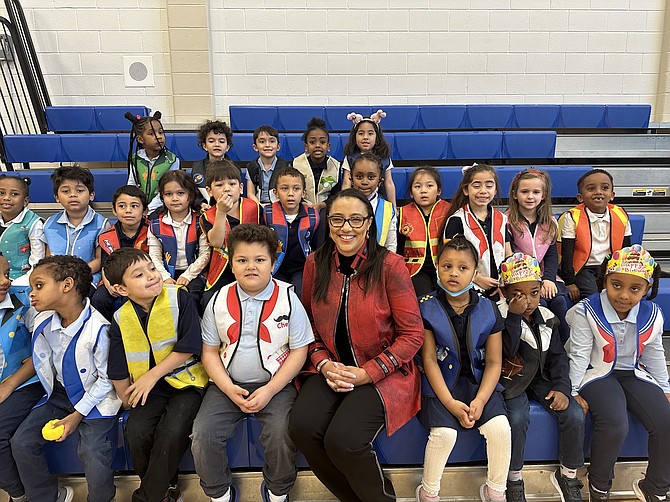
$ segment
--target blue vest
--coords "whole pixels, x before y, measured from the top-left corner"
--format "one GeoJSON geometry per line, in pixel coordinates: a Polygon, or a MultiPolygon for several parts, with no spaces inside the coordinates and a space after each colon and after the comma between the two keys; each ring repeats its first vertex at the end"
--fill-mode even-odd
{"type": "MultiPolygon", "coordinates": [[[[20,369],[24,361],[32,356],[31,334],[23,323],[23,316],[29,307],[22,304],[17,297],[11,294],[11,298],[13,305],[13,309],[6,309],[0,325],[0,345],[2,348],[2,353],[0,359],[0,382],[4,381],[20,369]]],[[[20,388],[38,381],[37,375],[33,375],[30,379],[23,383],[17,388],[20,388]]]]}
{"type": "Polygon", "coordinates": [[[381,195],[378,195],[378,200],[375,212],[375,223],[376,227],[377,241],[381,246],[385,246],[387,241],[390,228],[390,223],[392,219],[396,214],[395,209],[391,203],[383,198],[381,195]]]}
{"type": "MultiPolygon", "coordinates": [[[[278,251],[273,273],[277,272],[285,256],[288,244],[289,230],[289,225],[284,211],[279,201],[264,207],[266,225],[274,230],[282,246],[281,251],[278,251]]],[[[310,242],[314,235],[315,230],[319,223],[319,214],[312,207],[308,207],[301,204],[300,211],[297,217],[299,219],[298,238],[301,249],[305,257],[312,252],[310,242]]]]}
{"type": "MultiPolygon", "coordinates": [[[[458,337],[453,328],[450,318],[434,293],[433,293],[420,298],[419,303],[422,318],[432,326],[435,339],[438,363],[445,382],[449,390],[453,388],[459,376],[462,363],[460,359],[461,355],[458,337]]],[[[483,376],[484,366],[485,343],[495,325],[496,317],[494,310],[497,306],[488,299],[480,298],[468,316],[466,338],[472,373],[479,384],[483,376]]],[[[429,396],[435,395],[424,373],[422,371],[422,395],[429,396]]]]}
{"type": "MultiPolygon", "coordinates": [[[[86,298],[86,305],[81,315],[84,316],[82,325],[67,347],[64,354],[61,368],[63,380],[63,385],[70,401],[74,405],[80,402],[86,393],[100,377],[95,367],[95,352],[101,337],[108,337],[107,330],[109,324],[100,313],[90,306],[90,302],[86,298]]],[[[55,314],[52,310],[39,313],[36,319],[36,327],[32,336],[32,347],[33,361],[37,375],[47,394],[34,407],[40,406],[47,402],[53,392],[56,375],[56,370],[53,366],[52,355],[52,350],[46,339],[46,333],[51,331],[51,325],[55,314]]],[[[108,390],[100,402],[86,415],[86,419],[107,418],[116,416],[121,404],[112,384],[106,377],[108,390]]]]}
{"type": "Polygon", "coordinates": [[[29,233],[35,221],[40,220],[39,216],[30,210],[27,209],[21,221],[12,224],[4,230],[0,239],[0,251],[4,257],[8,260],[10,267],[10,278],[13,280],[25,274],[31,267],[29,260],[31,252],[29,236],[29,233]]]}
{"type": "MultiPolygon", "coordinates": [[[[177,257],[178,244],[173,226],[163,222],[164,215],[160,215],[158,218],[150,220],[150,229],[154,236],[161,242],[163,255],[164,266],[173,278],[175,277],[175,269],[177,257]]],[[[187,230],[185,248],[185,252],[188,265],[192,264],[197,257],[199,250],[199,238],[201,231],[199,224],[199,215],[193,211],[191,221],[187,230]]]]}
{"type": "MultiPolygon", "coordinates": [[[[74,244],[71,255],[79,257],[88,263],[94,259],[96,254],[96,249],[98,244],[97,239],[107,220],[108,219],[95,211],[93,219],[83,226],[81,230],[74,233],[74,244]]],[[[67,224],[58,223],[58,219],[66,212],[62,211],[48,218],[44,226],[44,233],[51,255],[67,255],[71,244],[69,238],[67,224]]],[[[98,272],[93,275],[93,284],[97,285],[101,279],[101,274],[98,272]]]]}

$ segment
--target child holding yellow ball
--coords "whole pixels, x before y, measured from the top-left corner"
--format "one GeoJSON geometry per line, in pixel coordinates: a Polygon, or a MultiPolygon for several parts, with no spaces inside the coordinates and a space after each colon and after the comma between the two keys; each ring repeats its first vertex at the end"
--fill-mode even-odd
{"type": "Polygon", "coordinates": [[[12,502],[26,502],[25,491],[10,448],[10,439],[44,392],[36,376],[31,356],[30,332],[24,323],[28,307],[15,296],[8,293],[11,283],[9,276],[10,267],[6,258],[0,255],[0,459],[0,488],[8,493],[12,502]]]}
{"type": "Polygon", "coordinates": [[[31,302],[38,314],[34,323],[32,361],[41,384],[41,394],[46,393],[19,427],[10,441],[18,470],[24,485],[27,501],[43,501],[70,502],[74,495],[72,488],[66,486],[59,489],[57,476],[50,473],[44,453],[44,445],[49,440],[63,441],[73,433],[79,432],[77,453],[83,464],[88,487],[88,501],[110,502],[114,499],[115,489],[111,466],[113,458],[111,444],[106,436],[116,423],[116,416],[121,404],[107,375],[107,361],[109,349],[108,322],[91,306],[87,296],[92,279],[91,268],[81,258],[65,255],[59,255],[41,259],[34,268],[30,276],[31,302]]]}

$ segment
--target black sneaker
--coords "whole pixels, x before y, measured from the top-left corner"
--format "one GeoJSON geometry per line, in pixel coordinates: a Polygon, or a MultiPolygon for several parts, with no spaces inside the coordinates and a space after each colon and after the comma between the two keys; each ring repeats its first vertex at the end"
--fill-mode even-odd
{"type": "Polygon", "coordinates": [[[583,488],[583,483],[577,478],[568,478],[562,475],[559,467],[550,477],[552,483],[557,490],[561,499],[561,502],[582,502],[581,488],[583,488]]]}
{"type": "Polygon", "coordinates": [[[589,482],[589,502],[609,502],[610,495],[609,491],[605,492],[602,492],[592,487],[592,486],[589,482]]]}
{"type": "Polygon", "coordinates": [[[522,479],[517,481],[507,481],[506,492],[506,498],[507,502],[526,502],[525,492],[524,487],[524,482],[522,479]]]}
{"type": "Polygon", "coordinates": [[[169,486],[169,487],[164,498],[163,497],[163,502],[184,502],[184,498],[177,486],[169,486]]]}
{"type": "Polygon", "coordinates": [[[641,485],[642,479],[638,479],[633,482],[633,490],[636,496],[640,501],[645,502],[662,502],[667,501],[668,498],[667,495],[661,496],[650,494],[644,490],[641,485]]]}

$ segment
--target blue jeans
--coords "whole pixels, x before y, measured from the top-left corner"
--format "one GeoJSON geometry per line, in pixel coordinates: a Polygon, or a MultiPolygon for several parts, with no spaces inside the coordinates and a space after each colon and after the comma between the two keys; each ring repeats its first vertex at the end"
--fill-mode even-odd
{"type": "Polygon", "coordinates": [[[529,398],[537,402],[546,410],[557,417],[559,424],[559,461],[565,468],[576,469],[584,465],[584,455],[583,451],[584,439],[584,415],[582,409],[574,399],[569,396],[569,407],[562,411],[554,411],[549,408],[551,401],[545,400],[545,396],[553,389],[551,383],[537,377],[531,383],[527,389],[518,396],[505,400],[508,418],[511,427],[512,447],[510,466],[510,471],[519,471],[523,468],[527,430],[530,422],[529,411],[529,398]]]}
{"type": "Polygon", "coordinates": [[[0,405],[0,488],[6,491],[11,497],[18,498],[25,493],[11,450],[10,439],[34,406],[45,393],[41,383],[37,382],[14,391],[0,405]]]}
{"type": "MultiPolygon", "coordinates": [[[[32,502],[56,502],[58,489],[58,477],[50,473],[44,453],[45,440],[41,432],[44,425],[52,419],[61,419],[75,411],[62,385],[56,383],[53,393],[47,402],[32,410],[20,426],[10,441],[19,474],[24,483],[26,496],[32,502]]],[[[88,502],[109,502],[114,499],[115,491],[112,466],[113,455],[111,442],[107,439],[107,434],[116,424],[116,418],[83,419],[77,428],[79,436],[77,453],[84,466],[84,471],[88,486],[88,502]]]]}
{"type": "MultiPolygon", "coordinates": [[[[227,441],[232,438],[239,423],[247,415],[236,405],[215,385],[209,386],[193,426],[192,443],[192,450],[196,471],[201,479],[200,483],[206,495],[214,498],[224,496],[232,482],[232,476],[229,468],[226,447],[227,441]]],[[[276,495],[288,494],[294,483],[298,473],[295,464],[296,449],[288,434],[288,416],[296,397],[296,391],[291,382],[271,398],[266,407],[255,415],[262,427],[260,440],[264,448],[265,464],[263,468],[263,474],[267,487],[276,495]]],[[[237,384],[251,393],[262,385],[259,384],[237,384]]]]}

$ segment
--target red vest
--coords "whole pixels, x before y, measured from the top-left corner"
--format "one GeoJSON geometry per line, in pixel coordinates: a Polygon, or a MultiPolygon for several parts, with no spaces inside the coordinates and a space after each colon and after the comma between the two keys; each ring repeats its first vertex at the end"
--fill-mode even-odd
{"type": "MultiPolygon", "coordinates": [[[[105,253],[110,254],[114,251],[121,248],[121,246],[116,226],[114,225],[98,236],[98,244],[105,253]]],[[[148,252],[149,250],[147,238],[148,228],[148,223],[145,219],[141,225],[139,233],[133,245],[134,248],[143,250],[143,251],[148,252]]]]}
{"type": "Polygon", "coordinates": [[[427,225],[422,210],[414,203],[399,208],[399,232],[406,237],[404,252],[405,264],[411,276],[415,275],[420,271],[424,264],[426,256],[426,250],[429,244],[432,260],[437,269],[437,253],[441,237],[440,232],[444,224],[450,204],[440,198],[431,210],[427,225]]]}
{"type": "MultiPolygon", "coordinates": [[[[579,204],[562,214],[559,220],[559,230],[565,217],[571,217],[575,223],[575,245],[573,257],[573,268],[575,275],[579,272],[587,262],[591,254],[592,246],[591,228],[588,216],[585,210],[584,204],[579,204]]],[[[628,216],[624,209],[618,206],[612,204],[608,204],[608,208],[610,215],[610,252],[621,249],[623,245],[625,230],[629,220],[628,216]]],[[[557,245],[559,256],[559,262],[561,259],[561,243],[559,239],[557,245]]]]}
{"type": "MultiPolygon", "coordinates": [[[[228,250],[224,241],[224,248],[212,247],[212,249],[206,283],[206,289],[212,288],[221,276],[228,263],[228,250]]],[[[244,197],[239,198],[240,223],[248,223],[259,224],[259,205],[254,201],[244,197]]],[[[201,217],[212,225],[215,223],[216,215],[216,206],[211,206],[201,217]]],[[[226,236],[231,230],[230,225],[226,217],[226,236]]],[[[201,225],[202,229],[206,227],[201,225]]]]}

